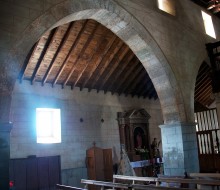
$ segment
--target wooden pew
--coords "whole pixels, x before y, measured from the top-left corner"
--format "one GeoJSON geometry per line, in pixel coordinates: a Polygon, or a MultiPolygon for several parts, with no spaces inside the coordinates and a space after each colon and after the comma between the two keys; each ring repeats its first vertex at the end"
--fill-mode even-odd
{"type": "MultiPolygon", "coordinates": [[[[165,187],[153,185],[136,184],[124,184],[120,183],[106,182],[102,181],[88,180],[82,179],[81,182],[82,183],[86,184],[86,188],[88,187],[87,185],[96,185],[101,187],[101,190],[103,190],[107,187],[115,188],[124,189],[130,189],[128,190],[135,189],[152,190],[183,190],[187,190],[184,188],[166,187],[165,187]]],[[[196,190],[194,189],[186,189],[189,190],[196,190]]]]}
{"type": "Polygon", "coordinates": [[[62,185],[60,184],[56,184],[56,189],[59,190],[84,190],[86,189],[74,187],[62,185]]]}
{"type": "MultiPolygon", "coordinates": [[[[220,180],[220,173],[189,173],[189,177],[196,179],[205,180],[220,180]]],[[[205,188],[201,186],[203,185],[197,185],[198,190],[199,189],[200,189],[204,188],[203,189],[205,188]]],[[[216,185],[217,189],[219,190],[219,185],[216,185]]],[[[210,186],[212,187],[213,190],[215,186],[215,185],[210,186]]]]}
{"type": "Polygon", "coordinates": [[[207,179],[185,179],[183,175],[183,177],[179,176],[178,177],[170,176],[163,176],[158,178],[152,177],[145,177],[129,176],[117,175],[113,175],[113,182],[114,184],[117,180],[124,181],[131,181],[133,185],[136,182],[146,182],[144,183],[155,182],[157,187],[158,186],[159,186],[161,182],[166,183],[167,188],[168,187],[172,186],[173,183],[179,184],[179,185],[175,187],[181,187],[181,184],[188,184],[201,185],[216,186],[220,186],[220,180],[212,179],[213,180],[207,179]]]}

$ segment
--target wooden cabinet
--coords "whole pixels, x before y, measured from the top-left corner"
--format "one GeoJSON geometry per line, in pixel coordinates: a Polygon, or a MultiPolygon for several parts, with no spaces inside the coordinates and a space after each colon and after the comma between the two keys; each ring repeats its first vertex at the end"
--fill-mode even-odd
{"type": "Polygon", "coordinates": [[[112,149],[102,149],[94,146],[86,151],[86,157],[87,169],[88,179],[94,180],[105,181],[112,181],[113,179],[113,172],[112,153],[112,149]]]}

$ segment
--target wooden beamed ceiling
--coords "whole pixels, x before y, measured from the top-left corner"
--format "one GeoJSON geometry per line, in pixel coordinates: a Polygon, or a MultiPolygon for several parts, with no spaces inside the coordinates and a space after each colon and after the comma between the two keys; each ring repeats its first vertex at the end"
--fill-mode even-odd
{"type": "MultiPolygon", "coordinates": [[[[136,97],[140,97],[152,99],[157,99],[158,97],[151,80],[142,64],[128,46],[108,29],[97,22],[93,20],[81,20],[62,25],[45,33],[33,47],[30,51],[22,68],[19,77],[20,81],[27,80],[32,84],[35,82],[40,82],[43,86],[47,83],[53,85],[60,85],[64,88],[69,85],[73,89],[78,86],[82,90],[86,90],[90,91],[95,89],[97,92],[104,91],[104,93],[110,92],[114,94],[136,97]]],[[[204,106],[210,105],[213,101],[210,97],[212,92],[211,81],[209,76],[210,70],[209,66],[205,63],[203,63],[198,73],[195,91],[195,102],[196,102],[204,106]]]]}
{"type": "Polygon", "coordinates": [[[97,92],[104,91],[104,93],[110,92],[113,94],[120,94],[153,99],[157,99],[158,97],[154,87],[143,65],[127,45],[119,38],[108,29],[94,20],[81,20],[62,25],[45,33],[34,46],[30,51],[22,68],[19,77],[20,81],[27,80],[32,84],[35,82],[40,82],[44,86],[46,82],[53,86],[56,85],[60,85],[64,88],[69,85],[73,89],[78,86],[80,90],[87,89],[89,92],[95,89],[97,92]]]}

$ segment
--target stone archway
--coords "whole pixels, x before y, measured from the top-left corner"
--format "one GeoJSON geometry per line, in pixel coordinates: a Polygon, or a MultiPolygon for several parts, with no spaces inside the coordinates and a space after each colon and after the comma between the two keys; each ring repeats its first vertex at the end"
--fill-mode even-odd
{"type": "Polygon", "coordinates": [[[9,55],[7,70],[10,70],[9,78],[15,78],[30,48],[40,37],[46,31],[57,26],[71,21],[83,19],[94,19],[112,31],[126,43],[136,55],[146,69],[154,85],[159,97],[162,109],[165,124],[180,122],[185,122],[187,118],[182,97],[174,75],[163,53],[158,45],[144,26],[140,23],[131,15],[113,1],[95,0],[97,1],[85,0],[78,1],[76,0],[67,0],[51,8],[37,19],[27,28],[14,46],[9,55]]]}

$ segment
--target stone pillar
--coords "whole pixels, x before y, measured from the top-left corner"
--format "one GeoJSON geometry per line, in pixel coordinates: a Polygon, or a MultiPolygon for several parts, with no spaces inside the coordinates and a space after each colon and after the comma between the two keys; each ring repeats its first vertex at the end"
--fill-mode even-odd
{"type": "Polygon", "coordinates": [[[175,124],[170,124],[160,125],[162,138],[164,169],[164,174],[167,175],[184,175],[184,172],[190,173],[193,172],[199,172],[198,147],[197,149],[196,131],[195,124],[189,123],[177,123],[175,124]]]}
{"type": "Polygon", "coordinates": [[[216,107],[217,111],[218,123],[220,129],[220,93],[216,93],[215,95],[216,107]]]}
{"type": "Polygon", "coordinates": [[[0,189],[3,190],[8,190],[9,188],[9,170],[10,152],[10,132],[12,128],[12,124],[10,123],[0,123],[0,189]]]}

